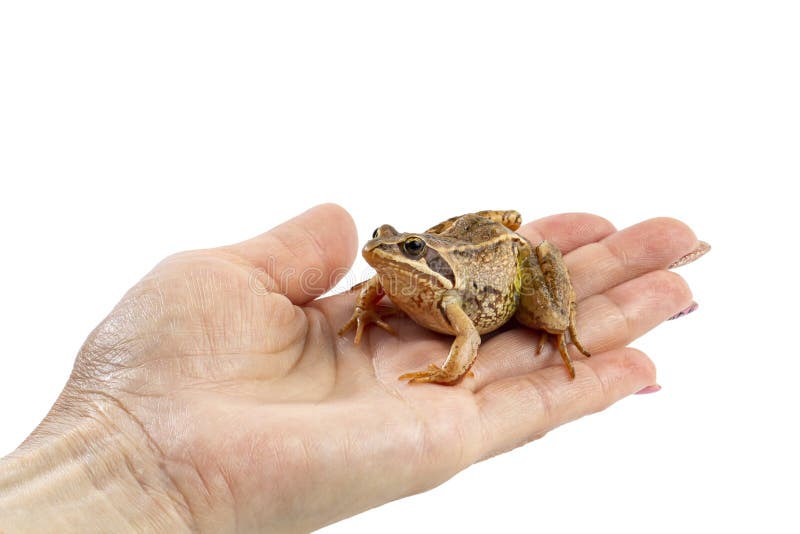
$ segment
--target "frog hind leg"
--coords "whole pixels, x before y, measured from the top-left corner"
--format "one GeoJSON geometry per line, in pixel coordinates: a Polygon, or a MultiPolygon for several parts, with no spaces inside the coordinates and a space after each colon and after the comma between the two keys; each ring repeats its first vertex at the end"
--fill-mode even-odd
{"type": "Polygon", "coordinates": [[[539,339],[537,345],[536,353],[537,355],[541,353],[548,339],[549,335],[549,333],[543,330],[542,330],[540,334],[539,339]]]}
{"type": "Polygon", "coordinates": [[[422,371],[405,373],[397,379],[402,380],[407,380],[412,383],[417,382],[425,382],[450,385],[458,382],[468,373],[477,355],[478,347],[480,343],[480,336],[474,324],[462,307],[461,299],[454,293],[447,292],[443,300],[442,306],[449,321],[456,331],[456,336],[449,353],[442,367],[432,364],[427,369],[422,371]]]}
{"type": "Polygon", "coordinates": [[[375,324],[393,335],[396,333],[392,327],[381,318],[391,313],[379,313],[377,304],[384,295],[384,293],[377,275],[365,282],[354,287],[353,289],[360,287],[360,293],[356,299],[356,303],[354,311],[351,317],[338,331],[338,335],[343,335],[355,326],[356,332],[354,338],[354,344],[359,344],[366,327],[370,324],[375,324]]]}
{"type": "MultiPolygon", "coordinates": [[[[521,226],[522,218],[519,212],[512,210],[483,210],[474,214],[491,220],[501,224],[512,231],[516,230],[521,226]]],[[[428,229],[425,233],[440,234],[452,227],[455,222],[465,216],[463,214],[446,220],[428,229]]]]}
{"type": "Polygon", "coordinates": [[[522,220],[521,214],[514,210],[486,210],[477,212],[476,215],[482,216],[500,224],[513,231],[517,230],[521,226],[522,220]]]}
{"type": "Polygon", "coordinates": [[[549,334],[556,335],[556,344],[570,376],[574,377],[574,368],[567,349],[566,332],[570,334],[573,343],[585,356],[591,356],[578,339],[575,324],[576,307],[575,296],[564,261],[559,250],[547,241],[543,241],[523,259],[520,265],[520,301],[516,316],[517,320],[524,325],[543,331],[538,343],[537,354],[539,353],[549,334]]]}
{"type": "Polygon", "coordinates": [[[585,348],[579,340],[577,333],[576,326],[576,319],[577,305],[575,302],[573,296],[573,301],[571,302],[570,309],[569,331],[571,340],[575,346],[583,355],[587,357],[591,357],[591,353],[585,348]]]}
{"type": "Polygon", "coordinates": [[[575,370],[571,359],[568,352],[566,341],[566,335],[563,333],[558,333],[557,336],[557,343],[560,354],[563,362],[568,371],[571,378],[575,379],[575,370]]]}
{"type": "MultiPolygon", "coordinates": [[[[566,340],[566,336],[563,332],[554,334],[556,337],[556,346],[557,346],[563,362],[571,378],[575,378],[575,373],[574,366],[568,352],[566,340]]],[[[540,354],[550,335],[547,331],[542,330],[537,344],[536,355],[540,354]]]]}

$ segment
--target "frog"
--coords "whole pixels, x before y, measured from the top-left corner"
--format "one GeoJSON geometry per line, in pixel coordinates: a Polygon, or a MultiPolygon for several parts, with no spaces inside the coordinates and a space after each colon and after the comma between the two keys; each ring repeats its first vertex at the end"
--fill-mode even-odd
{"type": "Polygon", "coordinates": [[[514,210],[485,210],[449,218],[421,233],[399,232],[388,223],[378,227],[362,250],[363,257],[376,272],[373,277],[353,288],[358,290],[353,313],[339,331],[340,336],[355,328],[353,343],[359,344],[367,326],[374,324],[392,334],[397,334],[378,305],[387,296],[396,308],[422,327],[443,334],[456,336],[442,365],[432,363],[425,369],[402,374],[398,379],[414,383],[457,384],[468,374],[477,356],[482,334],[491,333],[512,320],[524,326],[541,331],[536,351],[538,355],[551,335],[570,378],[575,379],[575,368],[569,353],[567,338],[586,357],[592,356],[580,341],[576,329],[577,299],[562,252],[546,239],[535,245],[517,232],[523,222],[520,213],[514,210]]]}

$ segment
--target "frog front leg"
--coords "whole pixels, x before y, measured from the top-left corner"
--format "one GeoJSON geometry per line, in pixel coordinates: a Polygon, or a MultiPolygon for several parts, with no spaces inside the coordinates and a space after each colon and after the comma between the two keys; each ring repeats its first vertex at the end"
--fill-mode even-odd
{"type": "Polygon", "coordinates": [[[481,341],[480,336],[474,324],[462,307],[462,300],[455,291],[447,291],[442,300],[442,307],[449,322],[455,331],[456,337],[442,368],[432,363],[427,370],[407,373],[400,376],[398,380],[407,380],[411,382],[428,382],[442,384],[451,384],[458,381],[468,372],[474,361],[481,341]]]}
{"type": "Polygon", "coordinates": [[[356,305],[353,313],[351,317],[339,330],[337,334],[342,335],[355,326],[356,330],[354,338],[354,344],[358,344],[362,337],[365,327],[370,324],[375,324],[392,334],[395,334],[394,329],[387,323],[383,320],[377,310],[377,304],[384,295],[384,292],[379,280],[379,276],[375,276],[361,284],[361,289],[356,301],[356,305]]]}
{"type": "Polygon", "coordinates": [[[578,339],[575,323],[576,309],[576,299],[565,263],[559,250],[547,241],[543,241],[528,255],[522,261],[520,267],[520,302],[515,316],[520,323],[533,328],[543,330],[539,345],[540,350],[548,333],[556,336],[556,343],[564,363],[571,377],[575,376],[574,368],[567,349],[566,332],[569,331],[571,339],[577,349],[587,357],[591,355],[583,346],[578,339]]]}

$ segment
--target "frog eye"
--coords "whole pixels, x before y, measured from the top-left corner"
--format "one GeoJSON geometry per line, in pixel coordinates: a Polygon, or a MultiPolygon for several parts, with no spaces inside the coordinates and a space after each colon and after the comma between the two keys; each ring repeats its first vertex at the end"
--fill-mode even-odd
{"type": "Polygon", "coordinates": [[[402,244],[402,248],[404,253],[409,257],[415,259],[421,257],[425,250],[426,246],[424,241],[418,237],[408,237],[402,244]]]}
{"type": "Polygon", "coordinates": [[[380,234],[380,228],[376,228],[373,233],[372,236],[373,239],[378,238],[380,234]]]}

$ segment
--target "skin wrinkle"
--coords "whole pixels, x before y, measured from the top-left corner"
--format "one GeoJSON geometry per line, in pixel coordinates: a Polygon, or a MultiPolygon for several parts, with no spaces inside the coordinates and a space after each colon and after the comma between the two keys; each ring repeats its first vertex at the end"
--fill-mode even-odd
{"type": "MultiPolygon", "coordinates": [[[[364,460],[364,449],[362,445],[365,440],[364,435],[366,429],[355,426],[343,429],[343,436],[338,440],[342,463],[347,473],[346,478],[357,481],[363,478],[365,469],[364,460]]],[[[350,500],[349,496],[345,499],[339,498],[337,504],[325,523],[329,524],[346,516],[346,508],[350,500]]],[[[366,509],[371,507],[369,502],[374,498],[374,494],[370,492],[353,498],[358,500],[358,505],[366,509]]],[[[366,483],[374,485],[375,480],[367,480],[366,483]]],[[[391,450],[388,455],[393,455],[391,450]]],[[[382,451],[383,456],[387,453],[382,451]]]]}
{"type": "MultiPolygon", "coordinates": [[[[283,435],[260,441],[254,453],[260,456],[265,454],[264,448],[269,452],[272,459],[264,475],[274,475],[274,478],[263,479],[270,482],[270,495],[272,499],[268,505],[276,510],[295,510],[299,507],[297,502],[298,494],[302,494],[302,487],[313,486],[309,479],[309,465],[305,445],[301,442],[303,438],[294,430],[283,435]],[[297,483],[297,487],[292,485],[297,483]]],[[[275,520],[282,523],[282,519],[279,515],[275,520]]]]}
{"type": "Polygon", "coordinates": [[[618,271],[622,266],[622,261],[606,246],[600,243],[590,243],[564,256],[565,261],[573,281],[573,287],[578,302],[604,288],[614,285],[614,281],[610,278],[610,274],[618,271]],[[590,256],[594,257],[591,265],[586,265],[582,258],[590,256]],[[598,250],[609,252],[601,258],[595,258],[598,250]]]}
{"type": "MultiPolygon", "coordinates": [[[[224,497],[220,497],[215,489],[218,485],[209,481],[207,477],[203,475],[203,470],[197,467],[198,463],[195,459],[191,452],[189,452],[189,461],[187,462],[191,467],[202,485],[205,494],[206,508],[211,508],[215,505],[215,500],[220,500],[224,501],[224,497]]],[[[236,509],[236,499],[228,480],[217,463],[213,462],[213,467],[220,476],[225,484],[230,499],[228,502],[234,510],[233,518],[237,518],[236,509]]],[[[236,519],[235,524],[238,525],[238,519],[236,519]]]]}
{"type": "MultiPolygon", "coordinates": [[[[192,500],[187,497],[188,490],[185,490],[178,485],[176,485],[179,492],[184,498],[186,502],[186,508],[194,521],[190,528],[191,531],[195,532],[199,532],[200,530],[197,525],[197,520],[200,516],[193,505],[192,500]]],[[[200,480],[203,484],[203,479],[198,469],[190,463],[182,461],[175,462],[174,460],[165,460],[161,463],[164,472],[172,479],[178,480],[170,474],[170,470],[169,463],[176,463],[188,466],[195,479],[200,480]]]]}
{"type": "MultiPolygon", "coordinates": [[[[130,456],[123,451],[120,451],[122,458],[127,470],[135,481],[144,494],[150,494],[154,488],[150,487],[139,474],[137,469],[130,456]]],[[[157,505],[163,509],[159,502],[157,505]]]]}
{"type": "MultiPolygon", "coordinates": [[[[300,225],[296,225],[301,233],[302,233],[313,246],[314,252],[314,256],[319,259],[323,267],[322,271],[327,272],[335,270],[339,263],[329,255],[328,247],[325,247],[319,240],[317,235],[307,227],[300,225]]],[[[324,293],[325,289],[323,287],[320,292],[313,294],[307,295],[312,298],[320,294],[324,293]]],[[[325,287],[331,287],[336,284],[333,282],[325,287]]]]}
{"type": "MultiPolygon", "coordinates": [[[[375,383],[380,387],[382,391],[399,400],[411,408],[406,397],[399,392],[396,387],[391,387],[383,381],[379,375],[378,368],[377,369],[378,358],[370,358],[372,372],[375,379],[375,383]]],[[[379,348],[377,348],[371,336],[367,336],[369,352],[375,354],[382,352],[379,348]]]]}
{"type": "MultiPolygon", "coordinates": [[[[586,222],[578,222],[574,224],[574,229],[568,232],[569,235],[578,235],[581,237],[575,240],[577,243],[594,242],[604,239],[617,231],[614,225],[605,218],[594,216],[592,223],[586,222]]],[[[570,244],[566,247],[568,251],[576,249],[581,245],[570,244]]]]}
{"type": "MultiPolygon", "coordinates": [[[[109,378],[121,372],[138,368],[142,364],[132,365],[126,364],[125,359],[132,354],[145,354],[148,348],[163,346],[163,336],[159,333],[144,336],[137,334],[135,329],[129,334],[122,335],[117,331],[123,322],[113,318],[118,315],[112,314],[109,319],[102,322],[89,337],[81,352],[84,356],[84,363],[94,370],[93,374],[98,377],[105,376],[109,378]]],[[[142,300],[153,302],[148,296],[129,292],[125,299],[115,308],[115,312],[122,313],[128,323],[134,322],[130,317],[134,317],[138,314],[151,320],[160,321],[164,311],[164,306],[141,305],[142,300]],[[153,307],[157,308],[160,312],[150,313],[146,311],[153,307]],[[133,312],[129,310],[133,305],[139,311],[133,312]]]]}
{"type": "MultiPolygon", "coordinates": [[[[630,317],[622,308],[615,298],[611,297],[608,293],[617,290],[624,290],[626,285],[639,281],[637,278],[613,287],[601,294],[596,294],[584,299],[579,303],[578,324],[587,324],[587,316],[595,315],[600,306],[611,310],[602,314],[606,319],[613,318],[620,320],[624,323],[624,336],[612,335],[607,337],[612,340],[611,345],[618,344],[622,338],[626,343],[632,340],[634,333],[638,331],[633,322],[634,318],[630,317]]],[[[654,276],[663,276],[666,280],[660,281],[669,287],[665,290],[656,290],[651,287],[647,288],[654,296],[681,294],[680,303],[691,299],[691,295],[685,282],[682,278],[668,271],[652,271],[643,275],[653,279],[647,285],[652,286],[656,281],[654,276]]],[[[603,331],[618,330],[614,325],[620,321],[606,327],[603,331]]],[[[589,337],[592,346],[598,347],[598,341],[589,337]]],[[[599,345],[599,350],[605,349],[606,345],[599,345]]],[[[680,306],[673,306],[669,309],[672,309],[680,306]]]]}
{"type": "MultiPolygon", "coordinates": [[[[668,217],[658,217],[646,221],[651,225],[658,225],[658,228],[650,233],[645,241],[645,251],[652,256],[659,256],[663,250],[674,248],[676,241],[680,241],[682,245],[676,255],[678,259],[697,247],[699,242],[693,231],[684,223],[676,219],[668,217]],[[674,227],[680,227],[681,231],[673,234],[669,230],[674,227]]],[[[659,265],[660,268],[666,268],[671,261],[664,265],[659,265]]]]}
{"type": "MultiPolygon", "coordinates": [[[[409,463],[412,465],[430,465],[429,459],[437,457],[430,452],[430,446],[431,440],[427,438],[431,434],[429,418],[426,415],[423,410],[419,410],[416,406],[407,403],[408,407],[414,416],[417,423],[415,426],[417,438],[417,446],[413,448],[413,455],[409,463]]],[[[426,486],[415,486],[413,476],[409,482],[410,494],[413,494],[430,489],[426,486]]]]}
{"type": "MultiPolygon", "coordinates": [[[[330,363],[313,361],[313,356],[305,357],[310,353],[309,349],[305,347],[299,358],[294,362],[291,374],[297,376],[312,375],[320,368],[325,370],[324,376],[314,384],[314,388],[303,393],[307,396],[314,393],[314,402],[321,402],[331,398],[332,394],[335,390],[336,386],[337,373],[335,360],[330,363]]],[[[293,399],[288,399],[283,401],[287,403],[296,403],[297,401],[293,399]]],[[[281,400],[272,398],[271,402],[281,402],[281,400]]],[[[304,341],[306,347],[308,346],[307,341],[304,341]]],[[[325,352],[323,348],[320,353],[325,352]]]]}
{"type": "MultiPolygon", "coordinates": [[[[479,447],[476,446],[474,451],[468,451],[467,444],[470,443],[478,443],[478,441],[473,439],[466,439],[466,433],[465,431],[467,427],[463,424],[456,424],[458,439],[458,460],[456,463],[456,468],[451,476],[453,476],[460,471],[470,465],[474,464],[479,456],[479,447]]],[[[469,418],[465,418],[465,420],[470,420],[477,419],[477,411],[469,418]]]]}
{"type": "MultiPolygon", "coordinates": [[[[215,342],[216,336],[212,336],[212,323],[209,322],[208,311],[204,306],[204,299],[198,299],[195,292],[191,292],[190,295],[195,295],[195,300],[200,307],[199,317],[198,317],[200,324],[200,332],[203,336],[210,355],[216,355],[217,351],[215,347],[216,341],[215,342]]],[[[191,279],[187,281],[191,287],[191,279]]],[[[200,279],[198,278],[198,284],[200,279]]]]}
{"type": "Polygon", "coordinates": [[[477,394],[473,394],[472,398],[477,420],[477,427],[479,430],[480,437],[478,450],[482,452],[478,455],[478,462],[492,457],[490,445],[490,440],[486,438],[490,435],[489,426],[489,422],[483,409],[481,408],[480,399],[477,394]]]}
{"type": "MultiPolygon", "coordinates": [[[[592,303],[592,308],[597,307],[597,301],[605,308],[610,310],[605,313],[606,321],[610,317],[614,319],[616,325],[621,325],[624,333],[623,337],[625,344],[631,340],[631,334],[634,330],[631,320],[624,312],[620,305],[605,293],[591,296],[586,300],[592,303]]],[[[592,345],[593,349],[602,352],[606,347],[593,340],[592,345]]],[[[607,331],[612,330],[620,330],[612,326],[604,329],[607,331]]],[[[581,314],[579,312],[578,317],[580,321],[581,314]]]]}
{"type": "Polygon", "coordinates": [[[303,317],[303,328],[297,332],[297,335],[292,338],[287,339],[285,343],[276,350],[272,350],[268,353],[276,356],[281,355],[292,348],[294,353],[291,358],[291,362],[286,370],[282,373],[281,377],[289,376],[296,368],[306,352],[306,344],[309,334],[309,320],[307,315],[300,310],[301,313],[297,314],[303,317]],[[301,344],[298,346],[298,342],[301,344]]]}
{"type": "MultiPolygon", "coordinates": [[[[602,400],[614,398],[610,396],[610,391],[609,384],[600,377],[592,366],[585,364],[583,366],[585,374],[587,375],[600,391],[599,399],[602,400]]],[[[601,403],[590,408],[589,414],[596,413],[604,408],[607,403],[601,401],[601,403]]]]}
{"type": "MultiPolygon", "coordinates": [[[[319,316],[324,314],[313,308],[307,308],[303,310],[306,323],[304,335],[300,339],[301,344],[298,351],[298,355],[284,375],[287,376],[299,370],[301,362],[310,358],[305,358],[309,353],[310,348],[308,343],[311,338],[318,340],[322,338],[321,329],[315,329],[313,325],[320,325],[319,316]]],[[[326,392],[322,398],[327,398],[335,388],[338,377],[335,353],[335,348],[331,347],[329,342],[327,349],[319,352],[332,355],[330,365],[324,365],[332,369],[332,375],[329,386],[324,388],[326,392]]],[[[332,339],[330,334],[327,338],[332,339]]]]}
{"type": "MultiPolygon", "coordinates": [[[[352,342],[341,336],[336,335],[330,330],[328,348],[334,359],[335,363],[337,378],[336,383],[341,384],[339,365],[343,362],[342,357],[342,347],[351,345],[352,342]]],[[[372,371],[372,375],[375,379],[375,383],[382,391],[399,400],[405,402],[405,398],[401,396],[397,389],[389,386],[380,379],[377,367],[378,358],[369,358],[370,367],[372,371]]],[[[380,345],[368,331],[362,342],[366,352],[374,354],[381,352],[380,345]]],[[[335,324],[340,318],[331,316],[327,306],[312,305],[311,308],[315,309],[325,320],[320,322],[330,325],[335,324]]],[[[342,298],[340,294],[333,298],[342,298]]],[[[347,294],[350,292],[346,292],[342,294],[347,294]]],[[[344,384],[345,387],[349,384],[344,384]]]]}
{"type": "Polygon", "coordinates": [[[213,490],[211,485],[207,479],[207,477],[203,475],[203,471],[197,467],[198,463],[191,452],[192,451],[188,451],[188,464],[192,466],[197,476],[201,483],[203,497],[204,497],[207,505],[211,507],[212,501],[212,497],[215,493],[213,490]]]}
{"type": "MultiPolygon", "coordinates": [[[[156,456],[159,465],[163,465],[164,452],[150,434],[141,420],[118,398],[104,390],[81,388],[81,393],[85,395],[94,395],[104,399],[122,411],[126,416],[139,430],[144,437],[146,445],[156,456]]],[[[166,478],[172,490],[163,494],[179,509],[178,514],[191,530],[196,530],[196,526],[192,524],[193,513],[188,501],[176,481],[166,469],[160,469],[161,474],[166,478]],[[177,495],[181,499],[176,501],[173,495],[177,495]]],[[[104,421],[103,426],[117,429],[116,435],[124,436],[125,434],[117,424],[105,414],[106,413],[94,400],[88,399],[95,407],[97,416],[102,415],[104,421]]],[[[142,481],[131,471],[132,476],[142,485],[142,481]]],[[[152,493],[146,491],[147,496],[152,493]]]]}
{"type": "Polygon", "coordinates": [[[578,212],[546,217],[527,224],[517,231],[527,237],[530,229],[534,229],[539,237],[538,241],[547,240],[557,246],[565,255],[570,252],[590,243],[598,242],[617,231],[613,224],[605,218],[591,214],[578,212]],[[562,233],[565,238],[559,238],[562,233]]]}
{"type": "Polygon", "coordinates": [[[237,513],[239,509],[238,500],[232,483],[229,475],[226,470],[219,466],[218,469],[221,477],[225,484],[225,488],[230,497],[230,501],[233,506],[234,527],[233,532],[239,532],[239,514],[237,513]]]}
{"type": "Polygon", "coordinates": [[[609,253],[609,255],[617,260],[619,265],[618,271],[623,271],[632,263],[628,251],[624,248],[613,242],[612,236],[597,243],[600,247],[605,248],[609,253]]]}
{"type": "MultiPolygon", "coordinates": [[[[443,427],[441,417],[434,421],[426,412],[422,412],[423,436],[444,432],[447,436],[444,440],[427,439],[426,442],[441,443],[445,444],[442,451],[434,449],[423,452],[419,460],[431,462],[435,465],[442,465],[447,466],[444,470],[448,479],[463,469],[472,464],[479,458],[479,440],[465,438],[467,429],[475,426],[468,423],[479,420],[477,408],[472,392],[468,390],[451,388],[453,391],[452,395],[461,398],[468,397],[468,402],[456,401],[451,398],[450,402],[463,404],[472,407],[469,411],[461,415],[458,420],[446,419],[446,429],[436,430],[443,427]],[[474,450],[470,451],[466,448],[466,443],[475,443],[474,450]],[[453,439],[454,432],[458,439],[453,439]],[[457,450],[453,451],[454,446],[457,450]]],[[[406,385],[403,387],[421,387],[421,385],[406,385]]],[[[420,412],[415,410],[415,414],[420,418],[420,412]]],[[[435,386],[443,389],[449,386],[435,386]]]]}
{"type": "MultiPolygon", "coordinates": [[[[206,259],[221,260],[220,263],[230,265],[237,267],[239,272],[246,275],[248,280],[255,270],[260,274],[267,277],[271,283],[271,288],[267,288],[267,292],[282,295],[279,291],[286,288],[280,288],[278,282],[266,267],[273,262],[268,261],[261,265],[257,265],[228,250],[226,247],[206,251],[206,259]]],[[[286,249],[287,245],[278,241],[279,245],[286,249]]],[[[267,257],[274,257],[274,254],[267,257]]],[[[288,251],[292,254],[291,250],[288,251]]]]}
{"type": "MultiPolygon", "coordinates": [[[[378,370],[376,366],[379,358],[375,357],[369,359],[371,369],[375,380],[375,384],[379,387],[381,391],[397,401],[411,414],[412,419],[416,421],[415,430],[417,437],[414,441],[420,445],[413,447],[415,457],[408,463],[417,464],[424,459],[428,454],[424,447],[428,441],[425,437],[429,434],[428,427],[428,419],[423,410],[419,409],[408,397],[400,392],[397,387],[393,387],[383,381],[380,377],[378,370]]],[[[383,345],[372,338],[370,335],[366,336],[368,352],[376,354],[382,351],[378,348],[383,345]]],[[[410,489],[403,495],[410,495],[428,488],[419,490],[414,490],[410,489]]],[[[326,317],[330,323],[330,319],[326,314],[326,317]]],[[[336,349],[338,352],[338,345],[336,349]]]]}
{"type": "MultiPolygon", "coordinates": [[[[208,300],[205,296],[205,288],[195,284],[192,288],[192,293],[201,296],[196,300],[202,307],[203,312],[200,314],[201,324],[200,330],[206,334],[208,351],[202,351],[197,354],[216,354],[220,352],[211,338],[211,333],[215,331],[215,328],[212,328],[213,324],[209,323],[208,313],[203,301],[208,300]]],[[[296,340],[295,337],[304,339],[305,331],[297,331],[297,335],[290,338],[285,339],[283,345],[287,346],[293,346],[296,340]]],[[[271,348],[272,352],[278,353],[283,351],[284,346],[271,348]]],[[[301,310],[294,307],[295,312],[294,316],[302,315],[301,310]]],[[[183,355],[190,354],[185,351],[182,351],[183,355]]],[[[181,359],[182,354],[175,357],[181,359]]],[[[298,357],[302,353],[298,350],[298,357]]],[[[288,301],[286,304],[289,305],[288,301]]]]}
{"type": "MultiPolygon", "coordinates": [[[[524,384],[529,384],[526,389],[526,393],[534,393],[536,398],[536,412],[541,413],[541,419],[535,432],[542,428],[553,428],[553,407],[554,405],[552,392],[549,385],[544,385],[539,375],[528,374],[522,377],[524,384]]],[[[554,365],[553,368],[559,367],[554,365]]]]}
{"type": "MultiPolygon", "coordinates": [[[[622,323],[624,335],[610,336],[614,340],[611,345],[622,343],[626,344],[633,339],[637,330],[634,322],[635,318],[630,316],[621,306],[620,302],[607,293],[625,289],[625,284],[638,282],[638,278],[611,289],[607,292],[587,298],[584,307],[589,307],[593,310],[598,307],[597,300],[604,307],[611,310],[603,314],[606,318],[611,317],[617,319],[616,324],[622,323]]],[[[682,297],[678,303],[669,309],[682,309],[684,301],[691,300],[691,296],[686,285],[680,277],[667,271],[652,271],[645,276],[653,279],[657,276],[669,277],[669,282],[663,281],[670,286],[667,290],[656,290],[651,286],[656,280],[649,281],[648,288],[649,293],[648,300],[652,296],[670,295],[674,294],[680,290],[682,297]]],[[[609,329],[615,329],[614,322],[609,329]]],[[[607,348],[601,344],[600,350],[607,348]]],[[[581,315],[579,312],[579,320],[581,315]]]]}
{"type": "MultiPolygon", "coordinates": [[[[543,393],[537,386],[535,379],[530,373],[519,377],[506,379],[500,383],[494,382],[483,387],[475,392],[476,402],[483,419],[487,419],[487,409],[496,409],[492,402],[492,397],[499,396],[513,399],[515,404],[522,405],[529,407],[528,414],[536,414],[537,420],[549,418],[549,406],[544,398],[543,393]]],[[[487,458],[509,450],[508,446],[497,448],[498,447],[487,448],[484,454],[487,458]]],[[[534,433],[539,432],[541,427],[549,428],[547,424],[537,424],[534,433]]],[[[520,437],[516,442],[528,443],[528,437],[520,437]]],[[[492,429],[492,435],[497,430],[492,429]]]]}
{"type": "MultiPolygon", "coordinates": [[[[288,268],[292,271],[290,274],[295,275],[299,274],[294,271],[292,266],[298,263],[303,263],[303,257],[295,251],[294,243],[290,242],[279,231],[271,235],[272,246],[268,247],[269,255],[264,263],[264,265],[276,268],[281,268],[273,259],[279,257],[287,256],[292,259],[284,265],[283,270],[288,268]],[[278,253],[273,252],[273,248],[278,248],[278,253]]],[[[270,272],[269,268],[265,267],[265,271],[269,274],[273,281],[279,281],[271,291],[290,294],[289,287],[283,287],[283,276],[277,276],[278,272],[270,272]]]]}

